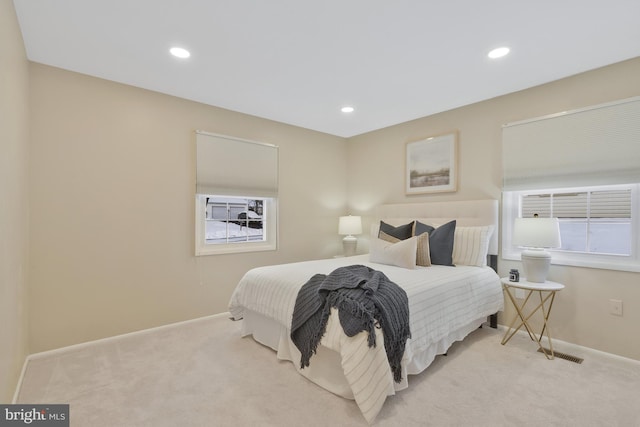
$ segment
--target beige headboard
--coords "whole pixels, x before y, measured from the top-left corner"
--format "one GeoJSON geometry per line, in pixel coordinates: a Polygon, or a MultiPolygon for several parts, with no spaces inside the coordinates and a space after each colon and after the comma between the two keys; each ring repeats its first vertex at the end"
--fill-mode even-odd
{"type": "Polygon", "coordinates": [[[489,246],[489,255],[498,255],[499,213],[498,200],[475,200],[469,201],[434,202],[399,204],[389,204],[377,206],[375,213],[376,218],[372,224],[372,235],[376,237],[380,219],[392,225],[399,225],[415,220],[434,226],[438,226],[454,219],[458,220],[456,226],[474,226],[493,225],[494,229],[489,246]]]}

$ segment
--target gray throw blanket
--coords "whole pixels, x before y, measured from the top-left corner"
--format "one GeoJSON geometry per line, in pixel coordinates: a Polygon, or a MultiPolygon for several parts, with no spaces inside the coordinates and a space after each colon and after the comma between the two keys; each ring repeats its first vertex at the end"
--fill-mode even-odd
{"type": "Polygon", "coordinates": [[[408,299],[405,291],[386,277],[383,273],[362,265],[354,265],[339,268],[328,275],[316,274],[300,289],[295,304],[291,328],[291,339],[301,353],[301,368],[309,366],[311,357],[324,335],[331,307],[338,308],[339,319],[346,335],[352,337],[364,330],[368,332],[368,347],[376,347],[375,327],[382,328],[386,353],[395,381],[401,382],[401,361],[404,353],[406,341],[410,336],[408,299]]]}

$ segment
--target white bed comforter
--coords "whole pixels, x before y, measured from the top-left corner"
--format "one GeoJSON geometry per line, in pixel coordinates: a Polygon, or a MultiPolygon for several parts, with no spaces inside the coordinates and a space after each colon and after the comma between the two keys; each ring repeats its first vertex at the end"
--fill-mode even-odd
{"type": "MultiPolygon", "coordinates": [[[[403,382],[395,385],[383,345],[379,344],[373,350],[367,347],[366,331],[352,338],[346,338],[334,313],[330,318],[321,345],[338,352],[341,356],[343,370],[357,404],[368,422],[372,422],[380,410],[387,396],[407,387],[407,374],[417,374],[428,366],[436,354],[445,352],[446,348],[429,348],[443,342],[444,338],[463,330],[462,335],[453,339],[461,339],[470,332],[466,327],[479,319],[503,309],[503,296],[499,278],[491,268],[464,266],[450,267],[442,266],[420,267],[413,270],[369,262],[369,255],[312,261],[255,268],[246,273],[237,286],[231,298],[229,309],[235,319],[242,319],[247,309],[277,321],[289,331],[297,294],[300,288],[316,273],[328,274],[338,267],[356,264],[362,264],[384,272],[390,280],[402,287],[408,295],[412,338],[407,341],[403,362],[403,382]]],[[[377,329],[377,342],[382,344],[382,333],[377,329]]]]}

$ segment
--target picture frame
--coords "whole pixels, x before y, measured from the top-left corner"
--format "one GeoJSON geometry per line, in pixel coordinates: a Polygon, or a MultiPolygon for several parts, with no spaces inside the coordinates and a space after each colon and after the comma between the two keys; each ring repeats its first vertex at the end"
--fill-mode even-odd
{"type": "Polygon", "coordinates": [[[430,137],[416,141],[408,142],[406,146],[406,161],[405,168],[406,194],[421,194],[443,192],[457,192],[457,177],[458,173],[457,156],[457,148],[458,132],[454,131],[449,133],[430,137]]]}

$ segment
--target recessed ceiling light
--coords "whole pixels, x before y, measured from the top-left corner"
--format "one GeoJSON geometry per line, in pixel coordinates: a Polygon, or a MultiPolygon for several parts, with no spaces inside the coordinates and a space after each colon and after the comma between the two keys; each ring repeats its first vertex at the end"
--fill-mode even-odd
{"type": "Polygon", "coordinates": [[[494,49],[489,52],[488,55],[489,58],[494,59],[502,57],[508,54],[510,50],[508,47],[501,47],[494,49]]]}
{"type": "Polygon", "coordinates": [[[183,48],[177,47],[173,47],[170,49],[170,53],[174,56],[180,58],[189,58],[191,53],[187,50],[183,48]]]}
{"type": "Polygon", "coordinates": [[[341,111],[344,113],[350,113],[354,111],[354,107],[350,106],[345,106],[341,108],[341,111]]]}

